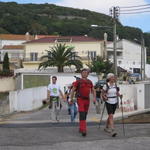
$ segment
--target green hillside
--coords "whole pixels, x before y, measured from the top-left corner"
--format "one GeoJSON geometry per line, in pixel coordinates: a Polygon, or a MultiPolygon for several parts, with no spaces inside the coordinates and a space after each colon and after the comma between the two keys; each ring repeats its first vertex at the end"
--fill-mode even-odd
{"type": "MultiPolygon", "coordinates": [[[[104,14],[98,13],[91,11],[87,10],[75,9],[66,7],[62,7],[51,4],[18,4],[14,2],[7,2],[9,3],[0,2],[0,33],[26,34],[24,33],[29,32],[31,33],[29,34],[47,34],[70,35],[85,35],[92,36],[98,38],[103,39],[103,36],[104,32],[108,32],[108,40],[112,40],[113,35],[111,29],[101,28],[91,28],[90,25],[92,24],[96,24],[102,26],[113,26],[112,18],[111,17],[104,14]]],[[[130,40],[134,40],[135,38],[141,41],[140,36],[142,31],[138,28],[123,26],[118,20],[117,25],[117,34],[118,34],[120,38],[124,38],[130,40]]],[[[144,33],[144,37],[146,46],[150,48],[150,33],[144,33]]]]}

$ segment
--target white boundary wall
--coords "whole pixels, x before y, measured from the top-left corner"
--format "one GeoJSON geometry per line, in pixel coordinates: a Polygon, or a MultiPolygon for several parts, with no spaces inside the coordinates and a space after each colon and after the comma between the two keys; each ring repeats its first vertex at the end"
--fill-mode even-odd
{"type": "MultiPolygon", "coordinates": [[[[10,112],[19,111],[28,111],[36,109],[42,106],[42,100],[46,99],[47,97],[47,87],[45,86],[43,87],[31,88],[22,90],[14,91],[10,92],[9,94],[10,112]]],[[[123,110],[126,112],[130,112],[136,110],[144,110],[145,108],[145,93],[144,84],[134,84],[130,85],[124,84],[126,85],[119,85],[120,89],[120,93],[123,94],[123,100],[122,98],[123,104],[123,110]]],[[[67,84],[62,81],[58,82],[63,84],[61,86],[63,87],[65,84],[67,84]]],[[[66,80],[69,81],[66,83],[70,83],[71,79],[66,80]]],[[[119,102],[120,111],[121,110],[121,106],[119,102]]]]}
{"type": "MultiPolygon", "coordinates": [[[[120,92],[123,96],[122,100],[123,102],[122,107],[123,105],[123,110],[126,112],[130,112],[136,110],[144,110],[145,108],[145,91],[144,86],[145,88],[144,84],[135,84],[129,85],[129,84],[127,85],[119,85],[120,89],[120,92]]],[[[121,109],[121,105],[119,102],[119,106],[121,109]]]]}
{"type": "Polygon", "coordinates": [[[145,73],[147,78],[150,78],[150,64],[146,64],[145,69],[145,73]]]}
{"type": "Polygon", "coordinates": [[[15,91],[11,91],[9,94],[10,111],[10,112],[19,111],[28,111],[36,109],[42,106],[42,100],[46,99],[47,97],[47,87],[39,87],[35,88],[31,88],[22,90],[15,91]]]}
{"type": "Polygon", "coordinates": [[[145,85],[143,84],[138,84],[136,85],[137,89],[137,108],[138,110],[142,110],[146,108],[145,103],[145,85]]]}
{"type": "MultiPolygon", "coordinates": [[[[123,110],[124,112],[128,112],[133,111],[135,110],[137,106],[136,107],[137,101],[136,86],[134,85],[119,85],[120,89],[120,92],[123,96],[122,100],[123,104],[122,102],[123,110]]],[[[119,103],[119,107],[121,107],[121,103],[119,103]]]]}

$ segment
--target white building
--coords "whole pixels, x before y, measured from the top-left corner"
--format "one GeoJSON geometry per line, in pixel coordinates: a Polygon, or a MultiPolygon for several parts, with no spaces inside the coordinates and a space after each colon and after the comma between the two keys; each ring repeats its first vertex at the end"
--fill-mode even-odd
{"type": "Polygon", "coordinates": [[[0,49],[1,56],[0,54],[0,61],[3,61],[4,59],[5,54],[8,53],[9,61],[12,63],[18,63],[19,60],[23,60],[24,56],[24,46],[22,45],[5,45],[5,47],[4,45],[2,49],[0,49]]]}
{"type": "MultiPolygon", "coordinates": [[[[140,73],[141,65],[141,45],[131,41],[124,39],[117,41],[117,66],[119,66],[124,69],[130,72],[135,73],[140,73]]],[[[109,60],[113,62],[113,43],[108,43],[107,46],[107,52],[109,60]]],[[[146,48],[144,48],[145,54],[145,61],[146,59],[146,48]]]]}
{"type": "Polygon", "coordinates": [[[19,57],[20,58],[21,58],[22,60],[24,51],[22,44],[23,43],[27,41],[32,40],[35,38],[32,36],[27,32],[25,35],[9,34],[0,34],[0,61],[3,61],[4,56],[6,52],[7,52],[11,62],[11,58],[13,62],[14,60],[17,61],[19,57]]]}
{"type": "Polygon", "coordinates": [[[33,36],[29,35],[28,31],[25,35],[10,34],[0,34],[0,49],[4,48],[3,47],[3,46],[8,45],[20,45],[25,42],[31,40],[35,39],[34,38],[33,36]]]}

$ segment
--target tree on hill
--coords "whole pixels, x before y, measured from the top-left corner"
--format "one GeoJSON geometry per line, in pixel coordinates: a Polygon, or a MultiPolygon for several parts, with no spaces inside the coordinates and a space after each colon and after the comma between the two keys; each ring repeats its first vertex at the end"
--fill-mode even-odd
{"type": "MultiPolygon", "coordinates": [[[[55,34],[64,36],[65,35],[86,35],[94,37],[99,39],[103,39],[104,32],[108,33],[108,40],[113,40],[113,31],[109,29],[105,28],[93,29],[89,25],[96,24],[100,26],[107,26],[112,27],[113,25],[113,21],[111,17],[107,15],[99,13],[93,11],[64,7],[46,3],[44,4],[18,4],[14,2],[0,2],[0,33],[23,34],[24,34],[28,31],[32,34],[55,34]]],[[[118,21],[117,22],[117,34],[122,40],[122,38],[130,40],[134,40],[135,38],[140,40],[141,35],[142,31],[141,29],[132,27],[124,26],[118,21]]],[[[143,33],[143,34],[145,41],[145,46],[149,48],[150,50],[150,33],[143,33]]]]}
{"type": "Polygon", "coordinates": [[[3,65],[3,72],[5,73],[9,73],[10,72],[9,63],[9,59],[7,51],[4,56],[3,65]]]}
{"type": "Polygon", "coordinates": [[[47,50],[47,55],[42,56],[41,59],[42,60],[44,61],[39,65],[39,69],[44,69],[50,66],[56,66],[58,68],[58,72],[64,72],[64,67],[67,66],[71,67],[71,65],[75,66],[78,71],[82,68],[82,62],[80,61],[80,57],[78,56],[77,55],[74,51],[74,47],[70,47],[60,43],[53,47],[49,50],[47,50]]]}

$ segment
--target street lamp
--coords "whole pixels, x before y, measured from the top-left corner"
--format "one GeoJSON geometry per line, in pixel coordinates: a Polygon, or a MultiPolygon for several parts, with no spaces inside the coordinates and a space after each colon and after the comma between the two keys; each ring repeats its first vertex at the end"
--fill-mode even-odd
{"type": "Polygon", "coordinates": [[[117,72],[117,59],[116,46],[117,39],[116,36],[117,38],[116,33],[116,23],[114,20],[114,26],[112,27],[108,26],[104,26],[94,25],[96,24],[91,25],[91,27],[98,28],[106,28],[113,29],[113,52],[114,52],[113,56],[114,70],[116,77],[118,73],[117,72]]]}

